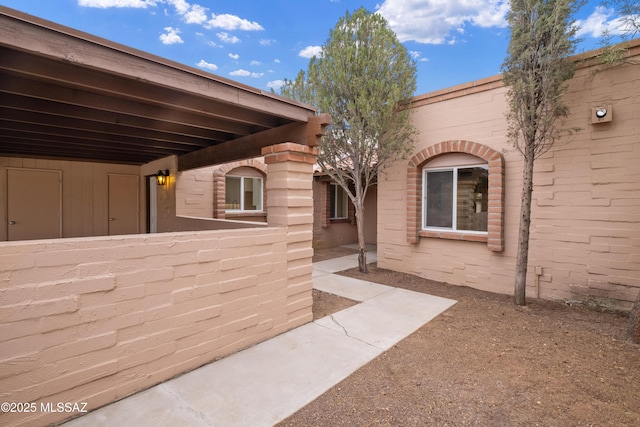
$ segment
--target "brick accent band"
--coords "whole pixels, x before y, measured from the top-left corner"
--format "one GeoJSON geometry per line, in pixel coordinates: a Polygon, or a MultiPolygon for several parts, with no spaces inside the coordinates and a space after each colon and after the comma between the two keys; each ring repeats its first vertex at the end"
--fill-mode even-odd
{"type": "Polygon", "coordinates": [[[261,153],[265,158],[265,164],[279,163],[288,161],[315,164],[319,149],[315,147],[311,147],[294,143],[282,143],[263,148],[261,153]]]}

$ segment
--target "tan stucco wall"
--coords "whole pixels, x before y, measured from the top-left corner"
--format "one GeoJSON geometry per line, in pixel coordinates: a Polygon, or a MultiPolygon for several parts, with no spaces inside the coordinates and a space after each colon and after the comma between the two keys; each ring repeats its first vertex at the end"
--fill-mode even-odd
{"type": "Polygon", "coordinates": [[[353,205],[349,202],[349,218],[340,220],[330,220],[329,188],[330,181],[314,179],[313,185],[314,205],[313,246],[318,249],[327,248],[356,243],[358,242],[357,231],[353,209],[353,205]]]}
{"type": "MultiPolygon", "coordinates": [[[[0,241],[7,240],[7,176],[7,168],[19,168],[61,171],[62,175],[62,227],[63,237],[75,237],[108,235],[108,174],[119,174],[140,175],[142,169],[138,166],[57,160],[37,159],[14,157],[0,157],[0,219],[3,223],[0,227],[0,241]]],[[[141,179],[141,194],[139,210],[140,214],[140,227],[144,232],[145,207],[143,201],[144,183],[141,179]]]]}
{"type": "MultiPolygon", "coordinates": [[[[557,143],[552,150],[536,161],[527,295],[550,299],[588,299],[619,308],[628,308],[640,288],[640,168],[640,73],[637,65],[623,65],[612,68],[582,67],[570,83],[566,101],[572,111],[567,125],[581,128],[580,132],[557,143]],[[613,121],[609,123],[591,124],[592,109],[609,103],[613,109],[613,121]],[[535,266],[543,268],[537,290],[535,266]]],[[[395,162],[378,180],[378,266],[405,272],[448,283],[512,295],[520,201],[522,160],[520,154],[506,141],[506,91],[497,75],[496,77],[415,98],[414,122],[421,132],[414,153],[444,141],[467,140],[501,152],[505,163],[504,196],[504,252],[489,251],[486,243],[421,237],[415,245],[407,242],[407,161],[395,162]]]]}
{"type": "MultiPolygon", "coordinates": [[[[352,203],[349,201],[349,208],[348,219],[331,220],[330,215],[329,188],[330,180],[324,179],[320,179],[316,176],[313,185],[314,207],[314,218],[313,231],[314,235],[313,246],[318,249],[335,247],[345,245],[358,243],[358,236],[355,215],[355,209],[352,203]]],[[[365,242],[368,244],[376,244],[377,240],[377,189],[375,185],[371,185],[368,190],[365,200],[365,224],[364,228],[365,242]]]]}
{"type": "MultiPolygon", "coordinates": [[[[224,187],[226,174],[235,170],[248,170],[254,176],[262,177],[266,184],[266,168],[263,157],[253,158],[249,159],[182,172],[178,174],[176,193],[176,211],[178,215],[205,218],[217,218],[257,222],[266,222],[266,209],[260,212],[232,213],[225,212],[224,187]]],[[[266,200],[266,190],[263,184],[263,208],[266,200]]]]}
{"type": "MultiPolygon", "coordinates": [[[[11,402],[34,402],[39,409],[41,403],[86,402],[91,410],[305,323],[311,320],[313,202],[311,184],[315,150],[295,144],[280,144],[267,155],[269,224],[244,229],[42,240],[0,243],[0,399],[11,402]]],[[[0,413],[0,425],[40,426],[58,422],[75,414],[38,411],[34,413],[0,413]]],[[[167,224],[171,227],[200,225],[208,221],[190,218],[177,218],[167,224]]],[[[168,201],[173,190],[170,185],[159,203],[164,201],[167,212],[176,207],[168,201]]],[[[161,167],[155,164],[142,166],[144,174],[161,167]]]]}

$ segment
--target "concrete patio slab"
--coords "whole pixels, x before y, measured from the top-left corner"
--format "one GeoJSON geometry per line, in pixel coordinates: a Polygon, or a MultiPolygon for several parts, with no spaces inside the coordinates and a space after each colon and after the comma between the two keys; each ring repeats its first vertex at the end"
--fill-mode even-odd
{"type": "Polygon", "coordinates": [[[382,352],[390,348],[423,325],[422,321],[410,316],[406,316],[387,310],[381,310],[365,304],[359,304],[318,320],[318,324],[349,337],[376,347],[382,352]]]}
{"type": "MultiPolygon", "coordinates": [[[[367,299],[362,303],[316,321],[316,323],[384,350],[389,348],[412,333],[431,319],[455,304],[454,300],[443,298],[377,284],[377,288],[382,291],[378,294],[367,299]]],[[[340,295],[348,293],[348,289],[335,289],[340,295]]],[[[350,286],[348,281],[339,281],[338,283],[350,286]]],[[[367,286],[365,282],[359,286],[367,286]]]]}
{"type": "Polygon", "coordinates": [[[328,273],[317,277],[313,278],[313,287],[319,290],[351,299],[357,301],[364,301],[386,292],[388,292],[393,288],[383,285],[343,276],[328,273]]]}
{"type": "Polygon", "coordinates": [[[397,288],[391,288],[391,291],[365,301],[365,304],[379,310],[388,310],[404,316],[413,317],[424,323],[432,319],[455,304],[455,300],[435,296],[403,289],[397,288]]]}
{"type": "Polygon", "coordinates": [[[217,426],[270,426],[292,414],[378,355],[378,350],[364,343],[334,332],[315,324],[309,324],[254,346],[249,350],[238,353],[171,381],[168,386],[189,405],[189,409],[203,414],[217,426]]]}
{"type": "MultiPolygon", "coordinates": [[[[317,262],[313,264],[314,271],[334,273],[356,267],[358,266],[358,255],[356,254],[346,256],[323,261],[317,262]]],[[[377,262],[377,252],[366,252],[367,264],[377,262]]]]}

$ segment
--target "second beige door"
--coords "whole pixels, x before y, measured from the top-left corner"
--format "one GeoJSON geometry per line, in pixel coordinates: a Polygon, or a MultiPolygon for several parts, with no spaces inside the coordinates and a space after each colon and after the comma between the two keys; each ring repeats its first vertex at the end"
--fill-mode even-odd
{"type": "Polygon", "coordinates": [[[139,177],[135,175],[128,175],[110,174],[108,177],[108,235],[134,234],[139,233],[139,177]]]}

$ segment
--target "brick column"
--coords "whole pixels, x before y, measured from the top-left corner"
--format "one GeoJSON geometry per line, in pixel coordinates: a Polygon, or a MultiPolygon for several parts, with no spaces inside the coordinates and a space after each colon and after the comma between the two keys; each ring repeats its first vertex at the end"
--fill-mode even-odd
{"type": "Polygon", "coordinates": [[[225,175],[224,171],[217,170],[213,172],[213,205],[212,207],[213,213],[212,217],[218,219],[225,219],[226,215],[225,206],[225,192],[226,190],[225,175]]]}
{"type": "Polygon", "coordinates": [[[267,166],[267,177],[266,182],[267,196],[266,205],[268,226],[287,227],[287,307],[288,323],[291,328],[312,321],[312,271],[313,205],[313,167],[319,149],[292,143],[283,143],[263,148],[262,153],[265,157],[264,161],[267,166]]]}

